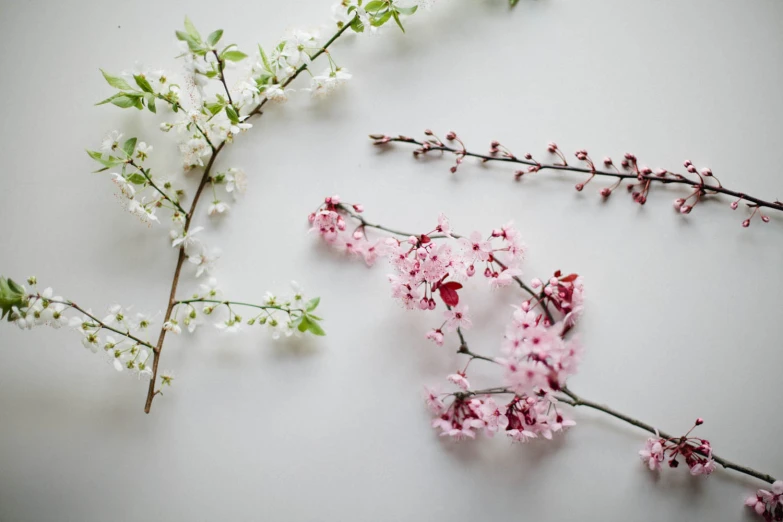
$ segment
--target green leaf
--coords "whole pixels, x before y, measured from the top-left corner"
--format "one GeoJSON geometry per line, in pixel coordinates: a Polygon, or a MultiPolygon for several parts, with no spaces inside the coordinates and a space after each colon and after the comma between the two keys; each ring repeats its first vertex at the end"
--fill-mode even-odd
{"type": "Polygon", "coordinates": [[[190,34],[179,31],[174,31],[178,39],[187,43],[190,50],[194,52],[202,51],[202,46],[199,40],[194,39],[190,34]]]}
{"type": "Polygon", "coordinates": [[[378,12],[382,9],[388,7],[388,3],[386,1],[378,0],[374,0],[367,3],[365,7],[365,11],[369,13],[374,13],[378,12]]]}
{"type": "Polygon", "coordinates": [[[130,182],[137,185],[141,185],[147,183],[147,178],[142,174],[137,172],[129,175],[126,179],[130,182]]]}
{"type": "Polygon", "coordinates": [[[86,151],[91,158],[98,161],[102,161],[102,152],[98,151],[94,151],[86,150],[86,151]]]}
{"type": "Polygon", "coordinates": [[[122,147],[123,150],[128,157],[132,157],[134,151],[137,143],[137,138],[133,137],[125,141],[122,147]]]}
{"type": "Polygon", "coordinates": [[[199,33],[187,15],[185,18],[184,25],[186,31],[191,37],[199,42],[201,41],[201,37],[199,33]]]}
{"type": "Polygon", "coordinates": [[[223,30],[222,29],[218,29],[211,33],[207,38],[207,43],[210,47],[214,47],[218,42],[221,38],[223,34],[223,30]]]}
{"type": "Polygon", "coordinates": [[[150,93],[155,92],[149,83],[146,78],[141,75],[133,75],[134,79],[137,85],[145,92],[150,93]]]}
{"type": "Polygon", "coordinates": [[[297,329],[301,332],[305,332],[305,331],[309,330],[311,322],[309,320],[307,316],[303,315],[295,324],[297,324],[297,329]]]}
{"type": "Polygon", "coordinates": [[[266,54],[260,44],[258,46],[260,56],[261,56],[263,64],[267,71],[272,71],[272,68],[268,60],[268,58],[266,54]]]}
{"type": "Polygon", "coordinates": [[[519,0],[509,0],[509,3],[511,7],[513,7],[517,4],[519,0]]]}
{"type": "Polygon", "coordinates": [[[155,113],[157,112],[156,107],[156,98],[151,93],[144,97],[147,103],[147,108],[151,111],[149,112],[155,113]]]}
{"type": "Polygon", "coordinates": [[[120,77],[111,75],[107,73],[102,69],[100,69],[103,76],[106,80],[109,85],[118,89],[125,90],[132,90],[132,88],[127,81],[120,77]]]}
{"type": "Polygon", "coordinates": [[[311,312],[316,309],[320,302],[320,297],[315,297],[307,302],[305,306],[305,308],[307,312],[311,312]]]}
{"type": "Polygon", "coordinates": [[[239,123],[239,118],[238,114],[235,109],[231,105],[227,105],[226,108],[226,113],[228,117],[233,124],[235,124],[239,123]]]}
{"type": "MultiPolygon", "coordinates": [[[[126,94],[122,94],[114,97],[108,100],[113,104],[121,108],[129,108],[135,106],[137,97],[133,96],[130,96],[126,94]]],[[[100,103],[106,103],[105,102],[100,103]]]]}
{"type": "Polygon", "coordinates": [[[405,33],[405,30],[402,24],[398,14],[397,11],[392,11],[392,15],[393,15],[395,21],[403,33],[405,33]]]}
{"type": "Polygon", "coordinates": [[[225,105],[224,103],[220,102],[213,102],[209,103],[206,103],[205,106],[209,112],[213,115],[217,114],[222,110],[225,105]]]}
{"type": "Polygon", "coordinates": [[[377,17],[373,17],[370,22],[373,27],[379,27],[386,23],[390,19],[392,15],[392,11],[387,11],[382,15],[377,17]]]}
{"type": "Polygon", "coordinates": [[[364,25],[358,16],[357,16],[352,19],[352,20],[350,24],[351,29],[355,32],[358,33],[364,32],[365,27],[364,26],[364,25]]]}
{"type": "MultiPolygon", "coordinates": [[[[415,5],[414,6],[408,7],[396,7],[397,12],[401,14],[409,16],[414,14],[417,10],[419,6],[415,5]]],[[[510,0],[513,1],[515,0],[510,0]]]]}
{"type": "Polygon", "coordinates": [[[13,307],[20,307],[25,305],[26,299],[24,288],[13,281],[0,276],[0,319],[5,318],[7,314],[9,322],[11,321],[11,317],[10,313],[13,307]]]}
{"type": "Polygon", "coordinates": [[[314,335],[319,336],[324,336],[325,332],[322,328],[317,322],[310,319],[308,322],[308,331],[314,335]]]}
{"type": "Polygon", "coordinates": [[[221,57],[223,60],[227,60],[231,61],[236,62],[240,61],[246,58],[248,56],[246,54],[240,51],[233,50],[231,51],[227,51],[222,53],[221,57]]]}

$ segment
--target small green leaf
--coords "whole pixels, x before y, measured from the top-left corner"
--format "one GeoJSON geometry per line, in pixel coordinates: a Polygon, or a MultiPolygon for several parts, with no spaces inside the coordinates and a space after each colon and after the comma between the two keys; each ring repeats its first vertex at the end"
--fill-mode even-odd
{"type": "Polygon", "coordinates": [[[320,336],[324,336],[325,332],[322,328],[317,322],[310,319],[309,321],[308,319],[308,329],[313,335],[320,336]]]}
{"type": "Polygon", "coordinates": [[[205,106],[209,112],[213,115],[217,114],[222,110],[225,105],[224,103],[220,102],[213,102],[209,103],[206,103],[205,106]]]}
{"type": "Polygon", "coordinates": [[[11,321],[11,317],[10,313],[13,307],[20,307],[25,305],[26,299],[24,288],[13,281],[0,276],[0,319],[5,318],[7,314],[9,322],[11,321]]]}
{"type": "Polygon", "coordinates": [[[395,21],[403,33],[405,33],[405,30],[402,24],[398,14],[397,11],[392,11],[392,14],[395,21]]]}
{"type": "Polygon", "coordinates": [[[268,58],[266,54],[260,44],[258,46],[260,56],[261,56],[263,64],[267,71],[272,71],[272,68],[268,60],[268,58]]]}
{"type": "MultiPolygon", "coordinates": [[[[121,108],[129,108],[135,106],[137,97],[125,94],[123,94],[118,96],[114,97],[109,100],[112,104],[121,108]]],[[[100,103],[105,103],[104,101],[100,103]]]]}
{"type": "Polygon", "coordinates": [[[409,16],[414,14],[417,10],[419,6],[415,5],[414,6],[408,7],[396,7],[397,12],[401,14],[409,16]]]}
{"type": "Polygon", "coordinates": [[[304,332],[308,330],[310,327],[311,322],[309,320],[307,316],[303,315],[295,324],[300,332],[304,332]]]}
{"type": "Polygon", "coordinates": [[[187,15],[184,22],[184,26],[188,34],[194,39],[200,42],[201,41],[201,37],[199,33],[187,15]]]}
{"type": "Polygon", "coordinates": [[[247,57],[247,55],[240,51],[233,50],[222,53],[221,57],[223,60],[227,60],[235,62],[239,62],[247,57]]]}
{"type": "Polygon", "coordinates": [[[368,2],[364,9],[369,13],[377,13],[382,9],[387,7],[388,3],[386,1],[379,0],[375,0],[368,2]]]}
{"type": "Polygon", "coordinates": [[[133,137],[125,141],[122,147],[123,150],[128,157],[132,157],[134,151],[137,143],[137,138],[133,137]]]}
{"type": "Polygon", "coordinates": [[[372,18],[370,22],[373,27],[379,27],[386,23],[390,19],[392,15],[392,11],[387,11],[380,16],[372,18]]]}
{"type": "Polygon", "coordinates": [[[129,175],[126,179],[130,182],[137,185],[141,185],[147,183],[147,178],[142,174],[137,172],[129,175]]]}
{"type": "Polygon", "coordinates": [[[223,30],[222,29],[218,29],[211,33],[207,38],[207,43],[210,47],[214,47],[218,42],[221,38],[223,34],[223,30]]]}
{"type": "Polygon", "coordinates": [[[145,92],[150,93],[155,92],[149,83],[146,78],[141,75],[133,75],[134,79],[137,85],[145,92]]]}
{"type": "Polygon", "coordinates": [[[200,41],[193,38],[190,34],[179,31],[174,31],[178,39],[187,43],[190,50],[196,52],[203,51],[200,41]]]}
{"type": "Polygon", "coordinates": [[[102,69],[100,69],[103,76],[106,80],[109,85],[118,89],[125,90],[132,90],[132,88],[127,81],[120,77],[111,75],[107,73],[102,69]]]}
{"type": "Polygon", "coordinates": [[[364,32],[365,27],[364,26],[364,25],[358,16],[357,16],[352,19],[352,20],[350,24],[351,29],[355,32],[358,33],[364,32]]]}
{"type": "Polygon", "coordinates": [[[231,105],[227,105],[226,108],[226,113],[230,121],[234,124],[240,123],[239,122],[239,118],[238,114],[235,109],[231,105]]]}
{"type": "Polygon", "coordinates": [[[151,111],[149,112],[155,113],[157,112],[156,107],[156,98],[151,93],[144,97],[147,103],[147,108],[151,111]]]}
{"type": "Polygon", "coordinates": [[[320,297],[315,297],[307,302],[305,306],[305,308],[307,312],[311,312],[316,309],[320,302],[320,297]]]}
{"type": "Polygon", "coordinates": [[[98,161],[102,161],[102,152],[98,151],[94,151],[86,150],[86,151],[91,158],[98,161]]]}
{"type": "Polygon", "coordinates": [[[509,3],[511,7],[513,7],[517,4],[519,0],[509,0],[509,3]]]}

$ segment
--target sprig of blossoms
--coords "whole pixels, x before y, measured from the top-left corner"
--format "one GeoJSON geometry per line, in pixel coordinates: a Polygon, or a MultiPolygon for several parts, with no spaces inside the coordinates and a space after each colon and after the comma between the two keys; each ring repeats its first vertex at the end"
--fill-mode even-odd
{"type": "Polygon", "coordinates": [[[547,146],[548,153],[555,159],[551,162],[538,161],[530,152],[519,156],[497,141],[491,141],[489,152],[485,154],[468,151],[464,143],[454,131],[447,132],[443,141],[428,128],[422,141],[401,135],[395,137],[381,134],[369,135],[375,145],[384,145],[394,142],[416,145],[413,153],[415,157],[435,152],[441,152],[453,155],[456,159],[450,170],[454,174],[467,157],[477,158],[482,162],[498,161],[523,166],[513,174],[515,180],[548,170],[575,173],[588,176],[574,185],[575,190],[582,191],[597,176],[616,180],[613,184],[600,188],[599,193],[604,200],[609,197],[626,182],[625,188],[634,202],[643,205],[647,202],[652,187],[656,185],[676,185],[686,187],[690,192],[684,197],[678,197],[673,202],[674,209],[681,214],[690,214],[698,204],[712,196],[723,195],[733,198],[729,205],[735,211],[743,202],[750,213],[740,224],[747,229],[756,216],[764,223],[768,223],[771,217],[763,212],[765,208],[783,212],[783,200],[768,201],[739,191],[726,188],[707,166],[699,169],[689,160],[684,161],[685,174],[664,168],[653,169],[640,163],[635,154],[626,153],[619,164],[609,156],[595,161],[584,148],[573,153],[579,163],[570,165],[561,147],[551,141],[547,146]]]}
{"type": "Polygon", "coordinates": [[[370,265],[379,257],[386,257],[395,272],[389,276],[393,298],[400,299],[406,308],[432,313],[442,301],[445,306],[442,323],[426,333],[424,337],[439,346],[445,345],[448,332],[456,332],[458,339],[457,353],[468,357],[467,363],[445,378],[454,391],[443,392],[426,387],[425,401],[434,418],[431,424],[444,436],[457,440],[474,439],[479,433],[491,437],[502,432],[515,442],[551,438],[576,423],[563,413],[563,405],[588,408],[608,414],[653,434],[639,454],[649,469],[658,470],[665,460],[671,468],[684,462],[692,475],[710,475],[718,465],[773,484],[772,492],[761,490],[746,503],[769,520],[783,512],[780,502],[783,486],[771,476],[715,455],[708,440],[690,436],[691,430],[704,422],[700,418],[684,436],[673,437],[648,424],[598,403],[580,397],[568,387],[567,380],[577,372],[583,351],[581,343],[570,334],[584,310],[584,284],[579,274],[556,271],[546,280],[534,278],[527,282],[522,279],[520,266],[523,253],[518,231],[510,223],[489,234],[473,233],[467,237],[456,235],[446,216],[440,216],[435,227],[423,234],[412,234],[370,222],[363,216],[363,205],[343,203],[338,196],[330,196],[309,217],[311,230],[337,250],[360,257],[370,265]],[[483,355],[470,350],[464,331],[473,326],[466,303],[461,299],[462,284],[482,272],[492,288],[512,269],[506,278],[524,291],[525,298],[515,307],[500,344],[500,356],[483,355]],[[493,363],[503,372],[491,388],[475,388],[467,373],[475,360],[493,363]],[[366,229],[374,229],[387,235],[385,239],[369,239],[366,229]],[[440,287],[454,283],[444,291],[440,287]]]}

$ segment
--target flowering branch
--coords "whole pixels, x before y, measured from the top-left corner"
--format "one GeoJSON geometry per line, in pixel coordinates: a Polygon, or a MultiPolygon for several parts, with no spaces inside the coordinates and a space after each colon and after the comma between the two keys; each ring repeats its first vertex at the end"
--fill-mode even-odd
{"type": "Polygon", "coordinates": [[[519,180],[523,176],[548,170],[587,174],[587,178],[574,186],[580,192],[596,176],[616,179],[613,185],[601,189],[599,194],[606,199],[625,180],[634,181],[626,186],[636,203],[645,204],[652,184],[674,184],[688,186],[692,191],[688,196],[674,200],[674,209],[686,215],[707,196],[721,194],[736,198],[730,205],[732,209],[737,209],[740,202],[745,202],[752,214],[742,222],[743,227],[748,227],[757,214],[764,223],[769,222],[769,217],[761,212],[762,207],[783,212],[783,203],[779,200],[769,201],[724,187],[708,167],[698,170],[689,160],[683,163],[690,177],[665,169],[654,170],[639,164],[636,155],[626,153],[618,168],[611,158],[607,157],[600,162],[604,168],[599,168],[586,150],[579,150],[574,154],[581,165],[570,165],[561,149],[554,143],[548,144],[548,152],[556,158],[555,162],[549,163],[537,161],[529,152],[519,157],[497,141],[493,141],[487,154],[468,151],[462,140],[452,131],[446,134],[446,143],[429,130],[425,130],[426,138],[421,141],[405,136],[370,135],[376,145],[398,142],[417,146],[413,153],[416,157],[432,152],[442,152],[456,155],[456,163],[450,169],[453,174],[466,157],[473,157],[485,162],[491,161],[523,165],[528,168],[515,171],[515,179],[519,180]]]}
{"type": "Polygon", "coordinates": [[[475,232],[466,237],[454,234],[446,216],[439,216],[435,227],[423,234],[408,233],[368,221],[362,215],[363,205],[343,203],[338,196],[331,196],[308,217],[312,230],[337,249],[362,258],[371,265],[381,256],[387,257],[395,272],[389,276],[393,297],[399,299],[406,308],[428,312],[437,309],[436,294],[446,307],[442,323],[425,334],[426,338],[442,347],[447,332],[456,332],[459,342],[456,352],[468,357],[467,363],[446,378],[458,390],[444,393],[427,388],[426,402],[434,416],[432,424],[444,436],[455,440],[474,439],[479,432],[489,437],[502,432],[516,442],[552,438],[576,423],[564,415],[562,404],[600,411],[653,434],[639,454],[650,470],[659,471],[664,461],[673,469],[684,462],[692,475],[710,475],[716,468],[716,464],[772,484],[771,491],[760,489],[745,502],[769,521],[783,515],[783,480],[714,455],[710,441],[690,435],[704,421],[700,418],[683,436],[673,436],[659,431],[651,425],[598,403],[583,398],[570,390],[566,380],[577,371],[582,354],[581,343],[569,335],[583,311],[583,281],[577,274],[565,275],[558,270],[545,282],[534,278],[527,285],[521,278],[521,259],[524,253],[518,232],[510,222],[486,235],[475,232]],[[478,272],[476,264],[484,268],[483,273],[492,288],[510,285],[519,279],[519,286],[526,294],[521,304],[517,305],[503,337],[501,358],[478,353],[470,348],[464,332],[474,325],[461,298],[462,282],[471,279],[478,272]],[[468,371],[473,360],[488,361],[503,372],[502,383],[484,388],[471,388],[468,371]],[[367,238],[368,227],[392,235],[382,240],[367,238]],[[347,226],[353,220],[355,228],[347,226]]]}

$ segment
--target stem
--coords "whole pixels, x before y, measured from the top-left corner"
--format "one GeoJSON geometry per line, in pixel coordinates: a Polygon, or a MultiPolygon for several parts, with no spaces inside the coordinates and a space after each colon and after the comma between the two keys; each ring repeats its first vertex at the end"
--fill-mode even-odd
{"type": "MultiPolygon", "coordinates": [[[[211,171],[217,157],[226,144],[225,140],[216,147],[212,146],[212,154],[203,174],[184,224],[183,234],[187,233],[191,224],[201,195],[210,177],[211,171]]],[[[160,358],[167,330],[161,328],[157,343],[153,349],[152,377],[151,377],[144,409],[145,413],[149,413],[153,400],[157,393],[155,386],[160,358]]],[[[172,281],[167,309],[163,322],[164,324],[170,320],[172,312],[177,303],[176,294],[181,271],[186,257],[184,244],[179,247],[178,257],[172,281]]],[[[337,31],[310,60],[314,60],[326,51],[329,46],[346,31],[350,24],[350,22],[337,31]]],[[[308,64],[303,64],[284,82],[283,87],[287,86],[300,74],[308,68],[308,64]]],[[[265,98],[248,114],[248,118],[262,113],[260,109],[267,103],[269,98],[265,98]]],[[[221,68],[221,80],[228,96],[229,102],[233,104],[222,72],[221,59],[218,64],[221,68]]]]}
{"type": "Polygon", "coordinates": [[[103,329],[106,329],[123,336],[134,341],[138,344],[149,348],[154,349],[150,343],[144,341],[133,335],[129,331],[124,332],[106,324],[96,317],[74,303],[70,301],[65,301],[47,300],[52,303],[64,304],[78,311],[90,319],[103,329]]]}
{"type": "Polygon", "coordinates": [[[139,171],[146,179],[153,188],[159,193],[163,196],[163,198],[171,203],[180,211],[184,214],[186,212],[184,208],[180,206],[178,202],[174,200],[155,184],[151,178],[143,168],[135,163],[131,158],[128,163],[139,171]]]}
{"type": "Polygon", "coordinates": [[[217,51],[213,49],[214,56],[216,57],[217,61],[220,78],[220,80],[223,85],[225,91],[228,98],[229,104],[236,110],[233,103],[230,93],[229,89],[225,80],[224,69],[224,64],[217,51]]]}
{"type": "Polygon", "coordinates": [[[249,303],[233,301],[201,298],[192,298],[194,299],[180,300],[176,301],[175,305],[196,303],[200,302],[205,303],[211,303],[227,305],[234,305],[251,307],[264,310],[268,310],[271,309],[283,311],[288,313],[295,312],[304,312],[304,310],[299,308],[286,308],[281,306],[271,305],[261,305],[249,303]]]}
{"type": "Polygon", "coordinates": [[[720,185],[714,186],[709,186],[700,181],[693,181],[679,174],[671,173],[674,177],[660,177],[654,174],[623,173],[618,171],[602,170],[591,168],[557,164],[547,164],[516,157],[485,155],[451,147],[443,143],[436,144],[423,142],[404,136],[399,136],[378,140],[380,144],[390,142],[398,142],[417,145],[424,148],[424,152],[435,151],[449,152],[460,157],[468,156],[478,158],[485,162],[491,161],[525,165],[538,167],[537,171],[550,170],[580,173],[615,178],[619,180],[629,179],[636,180],[643,180],[665,184],[678,184],[687,185],[697,189],[702,193],[719,193],[735,197],[749,202],[758,207],[766,207],[783,212],[783,202],[777,201],[768,201],[737,191],[726,188],[720,185]]]}

